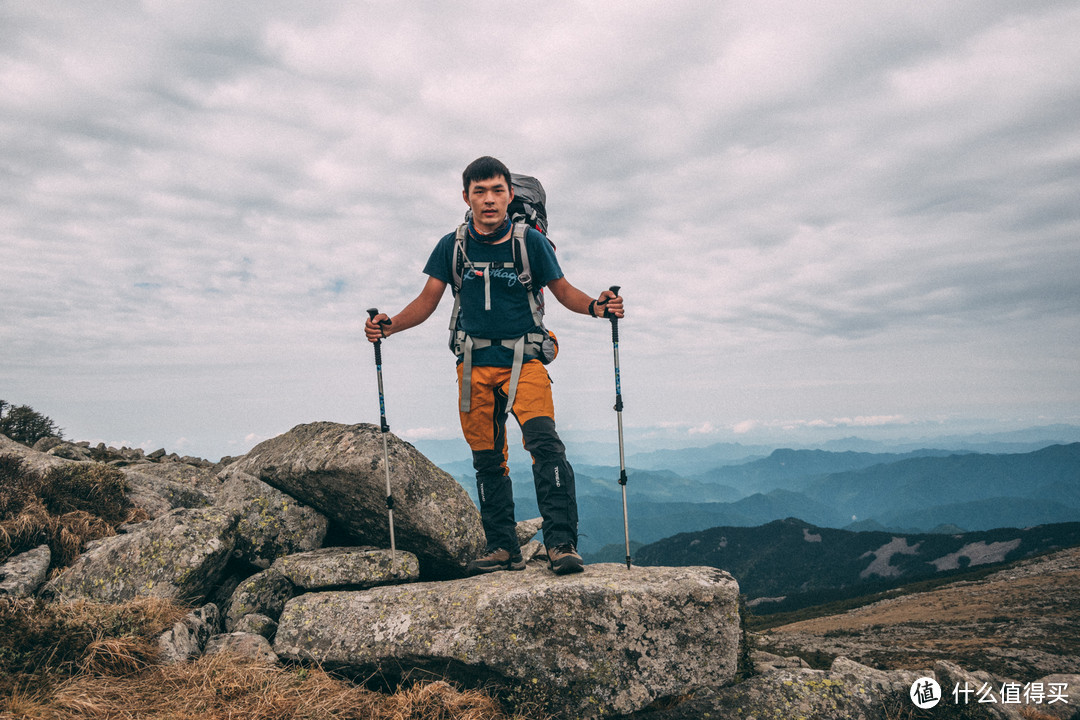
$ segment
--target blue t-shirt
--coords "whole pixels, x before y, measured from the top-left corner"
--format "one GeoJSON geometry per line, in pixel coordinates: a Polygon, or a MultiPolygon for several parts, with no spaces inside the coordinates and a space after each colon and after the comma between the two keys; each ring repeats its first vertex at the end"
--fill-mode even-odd
{"type": "MultiPolygon", "coordinates": [[[[491,245],[471,240],[465,242],[465,252],[471,262],[504,262],[506,267],[490,269],[490,310],[486,309],[485,282],[482,276],[465,269],[462,275],[459,322],[461,329],[473,337],[493,339],[513,339],[538,329],[534,324],[526,288],[519,280],[513,261],[513,238],[491,245]]],[[[548,240],[536,230],[528,229],[525,240],[534,287],[542,287],[564,276],[548,240]]],[[[455,257],[455,232],[441,238],[429,258],[422,272],[452,286],[455,257]]],[[[473,350],[473,365],[509,367],[513,361],[513,349],[497,345],[473,350]]]]}

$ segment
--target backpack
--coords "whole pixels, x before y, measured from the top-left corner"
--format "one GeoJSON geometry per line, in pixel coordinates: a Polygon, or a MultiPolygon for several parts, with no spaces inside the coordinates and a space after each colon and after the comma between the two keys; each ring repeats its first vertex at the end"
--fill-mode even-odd
{"type": "Polygon", "coordinates": [[[538,231],[547,236],[548,224],[546,210],[546,192],[538,179],[529,176],[519,175],[511,173],[511,182],[514,193],[514,198],[507,209],[512,222],[525,222],[538,231]]]}
{"type": "Polygon", "coordinates": [[[485,284],[490,283],[490,270],[506,267],[506,262],[471,262],[467,254],[467,229],[472,211],[466,211],[465,221],[457,227],[452,271],[454,303],[449,326],[450,336],[449,347],[453,353],[464,356],[460,408],[461,412],[469,412],[471,405],[471,391],[472,350],[497,345],[514,348],[514,356],[506,406],[512,409],[525,352],[537,355],[544,364],[551,363],[559,353],[556,336],[543,326],[544,304],[543,289],[533,285],[526,243],[527,232],[530,227],[540,232],[547,238],[546,194],[539,180],[528,176],[512,174],[511,181],[515,196],[507,208],[512,224],[512,264],[520,281],[526,289],[534,325],[542,330],[511,339],[474,338],[459,328],[460,302],[459,295],[465,270],[484,275],[485,284]]]}

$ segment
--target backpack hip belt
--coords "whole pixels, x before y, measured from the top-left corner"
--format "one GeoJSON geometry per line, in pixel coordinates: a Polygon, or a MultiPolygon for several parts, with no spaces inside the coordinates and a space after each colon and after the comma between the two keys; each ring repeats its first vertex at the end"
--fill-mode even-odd
{"type": "Polygon", "coordinates": [[[498,345],[513,348],[514,354],[507,396],[507,409],[512,411],[517,389],[526,352],[543,358],[543,343],[547,335],[542,333],[529,333],[514,339],[501,340],[495,339],[475,338],[459,330],[455,332],[455,339],[461,349],[458,353],[463,356],[462,382],[459,406],[460,412],[469,412],[471,408],[471,391],[472,351],[477,348],[482,348],[498,345]]]}

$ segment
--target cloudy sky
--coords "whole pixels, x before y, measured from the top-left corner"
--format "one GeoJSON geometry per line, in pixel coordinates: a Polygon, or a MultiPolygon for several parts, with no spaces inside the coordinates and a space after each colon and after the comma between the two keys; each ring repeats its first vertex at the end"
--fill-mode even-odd
{"type": "MultiPolygon", "coordinates": [[[[461,219],[460,172],[471,159],[489,153],[547,186],[552,237],[569,281],[591,294],[621,284],[629,315],[620,326],[624,420],[635,444],[703,444],[801,432],[924,434],[1080,421],[1080,6],[1072,0],[897,2],[699,2],[401,3],[4,0],[0,19],[0,398],[45,412],[71,437],[217,458],[240,453],[302,421],[377,422],[378,408],[372,348],[361,339],[366,307],[398,312],[422,287],[421,269],[434,242],[461,219]]],[[[458,436],[452,358],[445,346],[448,297],[430,322],[384,343],[388,414],[392,430],[410,440],[458,436]]],[[[548,317],[563,346],[552,372],[560,425],[568,439],[613,440],[613,358],[609,325],[565,311],[554,302],[548,317]]]]}

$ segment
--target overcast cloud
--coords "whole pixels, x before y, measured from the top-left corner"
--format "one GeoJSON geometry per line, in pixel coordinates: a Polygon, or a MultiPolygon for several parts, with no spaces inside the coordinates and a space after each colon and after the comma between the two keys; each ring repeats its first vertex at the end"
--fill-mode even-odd
{"type": "MultiPolygon", "coordinates": [[[[54,2],[7,0],[0,11],[0,398],[46,412],[72,437],[219,457],[311,420],[375,421],[378,413],[371,348],[361,339],[366,307],[396,312],[421,289],[423,264],[434,242],[461,219],[460,172],[471,159],[489,153],[546,184],[553,237],[567,278],[590,294],[621,284],[629,315],[620,327],[625,420],[639,442],[709,442],[747,438],[765,429],[834,427],[848,435],[879,427],[914,436],[937,430],[1079,421],[1080,411],[1080,7],[1074,2],[591,2],[516,3],[54,2]]],[[[384,344],[388,412],[393,431],[407,438],[457,436],[453,359],[445,348],[448,297],[430,322],[384,344]]],[[[611,338],[606,324],[553,307],[549,314],[563,350],[552,370],[564,436],[604,440],[614,429],[611,338]]]]}

